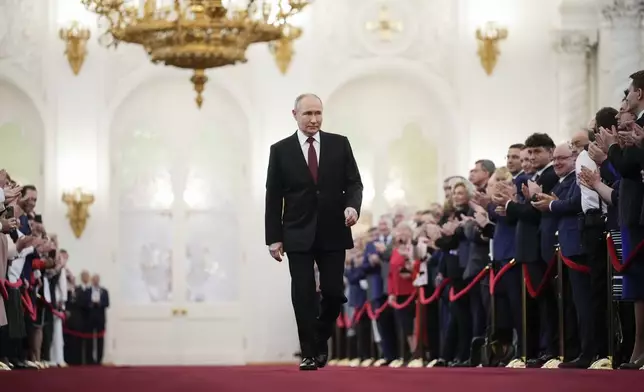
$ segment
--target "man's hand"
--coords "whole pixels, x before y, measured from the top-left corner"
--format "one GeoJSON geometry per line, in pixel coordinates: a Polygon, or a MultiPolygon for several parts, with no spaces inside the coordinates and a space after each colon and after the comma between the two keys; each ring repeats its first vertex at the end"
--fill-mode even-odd
{"type": "Polygon", "coordinates": [[[495,209],[495,213],[500,216],[506,216],[506,211],[504,206],[497,206],[495,209]]]}
{"type": "Polygon", "coordinates": [[[269,247],[269,252],[272,257],[279,262],[283,261],[282,260],[282,257],[284,253],[283,249],[283,245],[281,241],[273,244],[272,243],[269,247]]]}
{"type": "Polygon", "coordinates": [[[592,171],[587,167],[582,165],[581,170],[582,171],[578,174],[578,178],[581,185],[589,189],[595,189],[596,185],[601,182],[600,173],[597,171],[592,171]]]}
{"type": "Polygon", "coordinates": [[[558,199],[555,194],[548,195],[546,194],[540,193],[538,194],[537,195],[537,201],[531,203],[535,208],[541,211],[549,211],[549,206],[551,202],[558,199]]]}
{"type": "Polygon", "coordinates": [[[21,252],[25,249],[33,245],[36,239],[36,238],[30,235],[28,236],[24,236],[18,239],[16,243],[16,248],[17,252],[21,252]]]}
{"type": "Polygon", "coordinates": [[[476,222],[480,228],[484,228],[490,221],[487,212],[483,211],[476,211],[475,214],[474,219],[475,217],[476,222]]]}
{"type": "Polygon", "coordinates": [[[474,193],[472,201],[472,205],[473,204],[486,208],[485,207],[492,202],[491,197],[486,193],[478,191],[474,193]]]}
{"type": "Polygon", "coordinates": [[[18,222],[16,218],[12,217],[8,219],[0,219],[0,223],[2,228],[2,232],[4,233],[8,233],[12,230],[18,227],[18,222]]]}
{"type": "Polygon", "coordinates": [[[382,242],[379,241],[375,243],[375,246],[377,253],[381,254],[385,252],[387,248],[386,244],[382,242]]]}
{"type": "Polygon", "coordinates": [[[607,153],[610,146],[617,143],[617,130],[615,126],[614,126],[609,130],[603,127],[599,128],[600,132],[596,136],[596,142],[598,146],[605,153],[607,153]]]}
{"type": "Polygon", "coordinates": [[[589,157],[599,166],[607,159],[607,156],[605,152],[600,148],[596,142],[594,142],[589,145],[588,152],[589,157]]]}
{"type": "Polygon", "coordinates": [[[535,182],[536,181],[529,180],[527,184],[528,185],[529,195],[528,201],[533,195],[534,195],[542,193],[542,187],[535,182]]]}
{"type": "Polygon", "coordinates": [[[358,219],[358,215],[356,210],[355,209],[351,207],[347,207],[344,212],[345,218],[345,224],[348,228],[356,224],[358,219]]]}

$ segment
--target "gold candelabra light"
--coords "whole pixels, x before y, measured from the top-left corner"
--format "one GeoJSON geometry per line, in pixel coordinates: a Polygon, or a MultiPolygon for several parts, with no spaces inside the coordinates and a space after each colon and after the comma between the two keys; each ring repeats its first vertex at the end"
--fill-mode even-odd
{"type": "Polygon", "coordinates": [[[93,204],[95,199],[94,194],[83,192],[80,188],[76,188],[74,191],[63,193],[62,200],[67,205],[68,209],[67,218],[68,218],[73,232],[77,238],[80,238],[86,226],[87,221],[89,217],[89,206],[93,204]]]}
{"type": "Polygon", "coordinates": [[[497,63],[500,52],[498,48],[498,42],[507,38],[508,36],[508,30],[494,22],[488,22],[484,25],[476,30],[476,38],[478,42],[478,54],[480,58],[481,64],[488,75],[491,75],[497,63]]]}
{"type": "Polygon", "coordinates": [[[87,42],[91,36],[91,32],[87,27],[81,26],[79,22],[73,20],[68,28],[61,28],[59,31],[59,36],[66,44],[65,54],[72,70],[75,75],[78,75],[87,55],[87,42]]]}
{"type": "Polygon", "coordinates": [[[106,21],[107,30],[101,41],[105,46],[116,46],[122,42],[141,45],[145,49],[153,63],[194,70],[191,80],[197,93],[196,102],[200,109],[203,103],[203,92],[208,79],[204,70],[247,62],[246,53],[248,46],[254,43],[278,41],[283,39],[285,27],[289,18],[298,13],[313,0],[81,0],[87,9],[99,15],[100,19],[106,21]]]}

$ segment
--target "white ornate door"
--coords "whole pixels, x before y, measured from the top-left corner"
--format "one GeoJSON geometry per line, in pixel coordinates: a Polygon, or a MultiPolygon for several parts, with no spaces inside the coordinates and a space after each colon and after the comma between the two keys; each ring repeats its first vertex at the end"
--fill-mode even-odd
{"type": "Polygon", "coordinates": [[[112,329],[115,335],[114,357],[117,364],[242,364],[244,359],[242,317],[240,295],[242,256],[239,212],[242,208],[248,185],[245,176],[245,157],[241,137],[230,129],[239,129],[239,124],[231,124],[201,116],[185,116],[179,121],[169,117],[159,126],[159,120],[141,124],[138,129],[122,133],[113,138],[112,152],[114,197],[119,203],[114,215],[118,219],[115,258],[120,284],[112,308],[112,329]]]}

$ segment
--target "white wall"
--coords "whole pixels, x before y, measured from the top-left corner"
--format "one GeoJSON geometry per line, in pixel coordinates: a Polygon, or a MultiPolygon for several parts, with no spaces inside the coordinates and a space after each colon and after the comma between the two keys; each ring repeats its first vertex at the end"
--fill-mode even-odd
{"type": "MultiPolygon", "coordinates": [[[[297,53],[287,76],[280,75],[265,45],[250,48],[247,64],[210,71],[207,89],[217,87],[226,90],[248,117],[250,137],[247,145],[251,158],[247,180],[251,191],[243,213],[249,217],[245,224],[244,307],[254,320],[245,322],[248,361],[288,360],[297,347],[287,267],[269,259],[262,241],[263,187],[269,145],[296,130],[290,114],[294,97],[303,92],[317,92],[327,104],[327,125],[347,129],[353,141],[365,140],[383,155],[386,150],[384,140],[393,140],[409,122],[421,123],[423,137],[439,149],[437,168],[426,175],[439,179],[447,175],[466,172],[476,159],[487,158],[503,165],[507,145],[522,141],[532,132],[545,132],[560,136],[558,98],[557,55],[553,48],[553,31],[559,27],[559,0],[414,0],[391,2],[393,16],[405,26],[391,44],[383,44],[363,26],[377,16],[377,2],[368,0],[320,0],[299,19],[305,33],[296,46],[297,53]],[[498,20],[509,28],[509,38],[500,43],[500,59],[492,77],[485,74],[476,55],[475,26],[487,20],[498,20]]],[[[43,125],[44,184],[39,203],[49,227],[59,233],[63,245],[70,251],[74,269],[88,269],[102,274],[105,285],[118,291],[115,252],[107,239],[114,238],[117,213],[111,209],[111,188],[110,135],[119,106],[149,81],[182,75],[189,87],[190,72],[150,65],[142,49],[125,45],[113,51],[98,46],[96,38],[99,34],[94,27],[88,56],[79,76],[73,76],[63,55],[64,45],[56,35],[61,23],[73,18],[93,21],[78,3],[64,0],[21,0],[0,5],[0,35],[0,58],[0,76],[30,97],[33,115],[39,114],[43,125]],[[75,239],[65,218],[65,207],[60,201],[61,191],[79,185],[97,193],[91,219],[81,240],[75,239]]],[[[386,172],[367,162],[362,169],[369,170],[375,187],[382,190],[387,184],[386,172]]],[[[157,107],[157,101],[146,102],[160,113],[178,110],[173,106],[157,107]]],[[[374,195],[374,207],[378,212],[386,207],[381,195],[374,195]]],[[[212,101],[205,101],[202,111],[209,111],[212,101]]],[[[435,181],[438,196],[440,181],[435,181]]]]}

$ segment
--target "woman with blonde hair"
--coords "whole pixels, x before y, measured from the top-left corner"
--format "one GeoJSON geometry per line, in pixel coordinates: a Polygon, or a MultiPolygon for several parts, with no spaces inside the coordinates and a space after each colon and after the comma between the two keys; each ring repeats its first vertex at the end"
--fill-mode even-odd
{"type": "MultiPolygon", "coordinates": [[[[472,219],[474,212],[470,205],[470,201],[474,193],[474,187],[466,179],[455,183],[452,188],[450,204],[451,208],[446,209],[442,221],[442,237],[434,241],[443,254],[440,277],[444,276],[451,279],[451,287],[456,293],[464,289],[474,275],[478,273],[475,266],[471,265],[470,250],[472,246],[472,241],[467,235],[470,230],[467,226],[472,219]]],[[[470,308],[474,291],[480,289],[476,287],[471,291],[457,300],[449,303],[450,316],[444,345],[441,349],[441,357],[435,366],[470,366],[470,345],[473,334],[473,309],[470,308]]],[[[481,296],[474,295],[474,300],[481,296]]]]}

